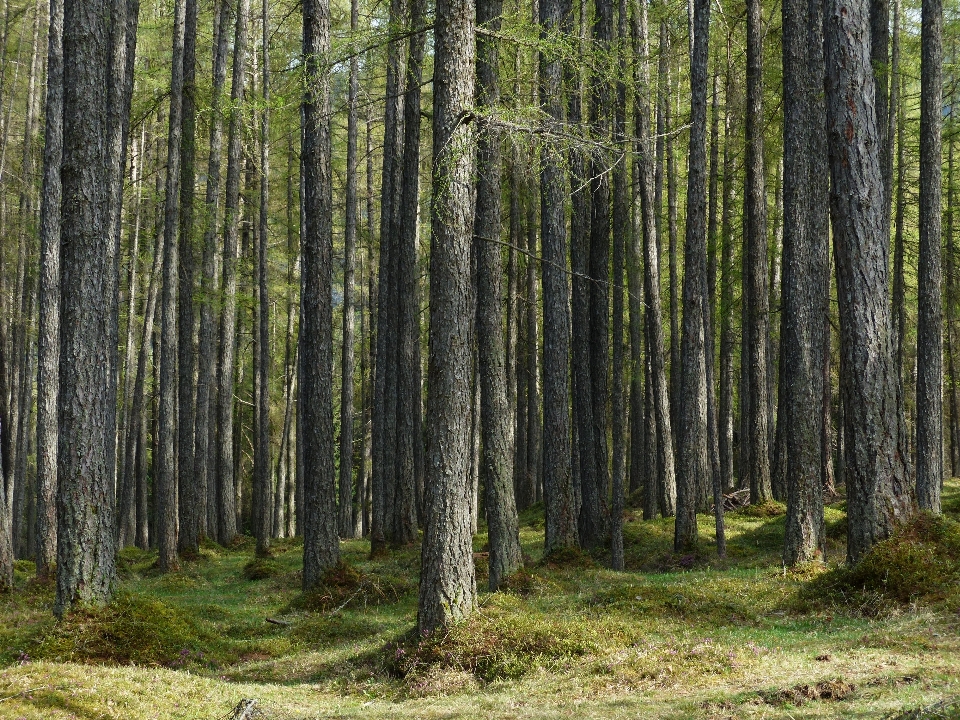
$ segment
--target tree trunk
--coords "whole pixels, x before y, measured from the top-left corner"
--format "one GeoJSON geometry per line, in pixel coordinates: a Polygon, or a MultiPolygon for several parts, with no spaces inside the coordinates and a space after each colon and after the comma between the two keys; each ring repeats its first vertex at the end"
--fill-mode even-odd
{"type": "Polygon", "coordinates": [[[64,11],[63,0],[51,0],[49,21],[43,164],[43,186],[41,199],[38,352],[37,405],[37,537],[36,560],[38,578],[48,578],[53,571],[57,553],[57,413],[60,317],[61,160],[63,149],[63,33],[64,11]]]}
{"type": "Polygon", "coordinates": [[[320,582],[324,572],[339,561],[339,541],[336,510],[336,483],[333,464],[332,335],[331,263],[332,259],[332,200],[329,78],[321,71],[319,59],[330,50],[330,8],[327,0],[305,0],[303,7],[303,51],[307,72],[307,91],[303,103],[303,180],[304,232],[302,239],[300,375],[301,419],[298,439],[303,448],[304,468],[304,564],[303,587],[308,591],[320,582]]]}
{"type": "Polygon", "coordinates": [[[867,45],[869,17],[866,0],[845,3],[830,0],[824,13],[825,61],[827,70],[826,99],[832,187],[831,206],[836,251],[841,334],[841,380],[844,410],[845,468],[848,502],[848,561],[855,564],[873,544],[889,536],[897,523],[913,513],[913,494],[910,486],[905,441],[898,418],[899,404],[891,338],[890,304],[887,296],[888,244],[883,232],[882,186],[879,139],[869,52],[867,45]]]}
{"type": "Polygon", "coordinates": [[[733,221],[736,199],[735,182],[735,153],[732,145],[735,125],[733,101],[734,81],[731,59],[732,36],[728,35],[726,53],[725,102],[723,176],[722,184],[723,206],[721,222],[720,337],[720,358],[718,438],[721,484],[724,490],[731,490],[734,484],[734,411],[733,351],[734,347],[733,324],[733,295],[735,270],[733,256],[733,221]]]}
{"type": "Polygon", "coordinates": [[[744,211],[747,254],[744,284],[748,287],[745,317],[749,324],[749,331],[745,331],[747,354],[745,361],[749,363],[748,435],[746,439],[750,449],[746,471],[749,482],[751,503],[760,504],[772,498],[768,447],[767,366],[766,345],[769,329],[767,282],[767,221],[764,170],[762,83],[762,13],[760,0],[749,0],[747,8],[747,101],[745,117],[746,129],[746,179],[744,211]]]}
{"type": "Polygon", "coordinates": [[[191,556],[198,552],[201,526],[201,512],[207,497],[201,501],[195,468],[195,428],[197,407],[195,330],[196,326],[195,283],[194,267],[198,262],[194,232],[194,211],[196,176],[195,168],[196,150],[196,72],[197,0],[186,0],[184,36],[180,166],[181,170],[178,263],[179,284],[178,325],[178,412],[177,465],[179,520],[178,550],[191,556]]]}
{"type": "Polygon", "coordinates": [[[223,259],[222,272],[219,374],[217,385],[217,413],[218,443],[217,464],[219,507],[219,539],[222,544],[228,544],[237,535],[233,414],[236,352],[237,304],[237,265],[242,134],[241,130],[242,114],[240,109],[244,99],[244,79],[246,70],[249,0],[238,0],[231,96],[231,111],[228,135],[228,162],[226,183],[223,259]]]}
{"type": "Polygon", "coordinates": [[[905,186],[907,182],[905,150],[905,110],[899,98],[902,82],[899,72],[900,30],[900,0],[894,0],[893,69],[893,81],[895,85],[895,94],[891,99],[897,118],[897,186],[895,214],[893,280],[893,308],[894,360],[899,391],[902,398],[904,379],[903,363],[906,328],[904,259],[905,186]]]}
{"type": "Polygon", "coordinates": [[[710,0],[695,0],[694,21],[692,27],[694,52],[691,57],[691,120],[688,174],[685,253],[683,334],[681,351],[682,373],[680,384],[680,425],[678,431],[677,508],[674,545],[676,551],[694,548],[698,541],[696,519],[697,479],[707,474],[707,419],[703,313],[706,291],[706,110],[710,0]]]}
{"type": "Polygon", "coordinates": [[[109,228],[110,155],[105,141],[110,135],[110,123],[102,89],[108,86],[110,52],[109,5],[108,0],[65,1],[63,48],[64,70],[62,184],[63,209],[61,230],[62,248],[58,471],[58,534],[56,614],[61,617],[75,604],[103,604],[109,599],[115,580],[114,503],[108,433],[112,432],[110,404],[115,396],[115,376],[111,374],[110,343],[115,333],[110,326],[113,318],[102,309],[112,301],[104,294],[116,285],[108,277],[116,271],[109,228]]]}
{"type": "Polygon", "coordinates": [[[474,104],[475,14],[474,0],[441,0],[437,3],[435,28],[433,200],[431,214],[433,240],[430,261],[430,340],[427,424],[428,446],[427,508],[422,554],[418,622],[420,633],[432,632],[467,617],[476,606],[476,588],[468,508],[465,498],[468,452],[468,426],[463,408],[468,406],[470,351],[470,253],[473,215],[474,137],[473,124],[460,120],[474,104]]]}
{"type": "Polygon", "coordinates": [[[215,316],[219,269],[217,246],[221,198],[221,159],[223,140],[223,95],[226,77],[227,52],[230,11],[229,0],[218,0],[214,24],[211,112],[205,206],[203,245],[196,401],[194,467],[198,497],[205,493],[205,499],[198,500],[206,505],[205,527],[207,535],[212,538],[220,538],[217,456],[217,357],[216,346],[217,320],[215,316]]]}
{"type": "Polygon", "coordinates": [[[784,94],[783,222],[783,256],[781,335],[781,416],[778,421],[788,505],[783,560],[787,566],[823,557],[826,543],[823,513],[823,440],[824,367],[829,349],[829,240],[825,199],[827,194],[826,151],[823,128],[825,119],[821,82],[824,73],[822,12],[802,0],[789,0],[783,6],[783,48],[784,94]]]}
{"type": "Polygon", "coordinates": [[[943,451],[943,372],[941,234],[942,117],[943,9],[941,0],[925,0],[922,5],[921,40],[921,83],[919,225],[917,360],[917,456],[916,479],[917,500],[920,508],[939,514],[941,510],[941,494],[944,474],[943,451]]]}
{"type": "MultiPolygon", "coordinates": [[[[485,121],[480,128],[477,153],[477,187],[473,250],[476,255],[477,271],[477,343],[481,404],[481,461],[484,480],[490,551],[489,564],[489,589],[495,592],[503,581],[522,565],[518,521],[513,486],[513,431],[507,395],[506,352],[503,326],[503,274],[500,239],[501,221],[501,158],[499,130],[485,121]]],[[[477,58],[477,105],[480,112],[495,112],[499,101],[497,40],[485,34],[478,37],[477,58]]],[[[480,0],[477,4],[477,24],[496,34],[501,28],[502,0],[480,0]]]]}

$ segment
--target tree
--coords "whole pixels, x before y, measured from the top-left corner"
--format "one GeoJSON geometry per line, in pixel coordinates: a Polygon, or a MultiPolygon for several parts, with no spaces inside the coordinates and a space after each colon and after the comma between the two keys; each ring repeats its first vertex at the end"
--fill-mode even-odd
{"type": "Polygon", "coordinates": [[[432,196],[431,219],[433,234],[430,263],[430,348],[428,364],[427,453],[426,506],[417,625],[422,633],[430,633],[468,616],[477,605],[469,509],[466,490],[469,426],[464,408],[469,406],[470,332],[470,252],[474,210],[471,187],[474,170],[475,132],[471,124],[461,120],[474,106],[475,46],[475,6],[473,0],[440,0],[436,7],[434,76],[432,196]]]}
{"type": "Polygon", "coordinates": [[[788,508],[785,535],[784,562],[789,565],[824,557],[825,543],[821,471],[824,449],[821,436],[824,396],[825,334],[829,343],[828,325],[829,257],[826,209],[826,152],[823,129],[825,113],[820,86],[824,71],[822,46],[823,14],[803,1],[789,0],[783,7],[784,126],[784,221],[781,334],[782,352],[781,390],[783,414],[777,424],[784,429],[785,469],[788,508]]]}
{"type": "Polygon", "coordinates": [[[306,0],[303,4],[303,50],[307,84],[302,107],[303,126],[302,151],[304,176],[302,192],[303,218],[301,292],[300,379],[300,416],[298,439],[303,449],[304,473],[303,531],[304,541],[303,588],[308,591],[321,581],[323,573],[339,561],[339,538],[336,509],[336,483],[333,460],[334,456],[332,382],[332,204],[329,75],[322,70],[330,47],[330,8],[327,0],[306,0]]]}
{"type": "Polygon", "coordinates": [[[64,0],[63,73],[62,244],[58,483],[58,533],[56,615],[62,616],[76,604],[102,604],[109,599],[114,585],[115,547],[113,516],[113,492],[108,441],[110,408],[116,381],[110,370],[111,315],[102,309],[112,301],[104,294],[111,289],[110,273],[116,273],[109,221],[110,158],[106,141],[110,133],[108,110],[102,90],[107,87],[110,68],[110,19],[119,15],[111,12],[111,0],[64,0]]]}
{"type": "Polygon", "coordinates": [[[940,498],[944,474],[943,449],[943,336],[941,233],[942,115],[943,9],[941,0],[925,0],[922,6],[921,37],[920,168],[920,188],[917,352],[917,449],[916,488],[918,503],[921,509],[939,513],[941,508],[940,498]]]}
{"type": "MultiPolygon", "coordinates": [[[[543,313],[544,359],[544,414],[543,431],[545,530],[545,553],[578,546],[570,445],[571,429],[569,411],[570,382],[569,378],[570,324],[566,273],[566,227],[564,213],[564,181],[561,151],[549,143],[542,148],[540,173],[543,313]]],[[[562,93],[563,66],[554,54],[541,51],[539,61],[540,100],[554,127],[559,128],[563,118],[562,93]]],[[[555,39],[561,27],[565,13],[563,0],[541,0],[539,8],[540,37],[555,39]]]]}
{"type": "Polygon", "coordinates": [[[868,37],[869,15],[866,0],[847,2],[832,0],[826,6],[824,25],[825,44],[827,129],[832,187],[831,208],[837,266],[841,351],[841,385],[844,419],[845,473],[848,497],[848,562],[855,563],[877,542],[891,535],[896,524],[913,513],[913,497],[906,460],[906,450],[898,419],[899,403],[891,334],[890,302],[887,296],[888,266],[888,241],[884,234],[879,136],[868,37]]]}
{"type": "Polygon", "coordinates": [[[677,552],[697,545],[696,509],[697,503],[697,478],[705,477],[708,470],[706,429],[707,421],[704,333],[704,308],[706,289],[706,111],[710,0],[695,0],[693,22],[691,26],[693,53],[691,57],[691,122],[688,166],[687,217],[685,244],[685,269],[683,285],[684,310],[681,349],[680,409],[676,413],[681,423],[678,430],[677,507],[674,545],[677,552]]]}
{"type": "MultiPolygon", "coordinates": [[[[477,58],[477,106],[488,115],[479,132],[477,155],[477,189],[473,247],[477,268],[477,343],[481,404],[481,469],[485,482],[487,519],[490,543],[489,588],[495,592],[502,581],[514,573],[522,564],[518,522],[513,482],[513,431],[507,398],[506,356],[503,326],[503,273],[500,240],[501,224],[501,159],[499,129],[495,125],[495,113],[499,97],[497,40],[485,34],[478,37],[477,58]]],[[[502,0],[477,0],[477,24],[497,34],[501,25],[502,0]]]]}

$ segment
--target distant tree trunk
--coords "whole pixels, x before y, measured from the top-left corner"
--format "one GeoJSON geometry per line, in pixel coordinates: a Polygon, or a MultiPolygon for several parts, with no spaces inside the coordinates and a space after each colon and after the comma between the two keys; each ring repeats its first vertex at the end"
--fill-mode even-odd
{"type": "Polygon", "coordinates": [[[233,414],[236,352],[237,304],[237,269],[240,186],[242,135],[241,129],[242,115],[240,108],[244,99],[244,79],[246,70],[248,19],[250,9],[249,0],[238,0],[231,96],[231,111],[228,135],[228,162],[226,182],[223,258],[222,272],[219,374],[217,385],[217,413],[218,443],[217,464],[219,507],[219,539],[222,544],[228,543],[237,535],[233,414]]]}
{"type": "MultiPolygon", "coordinates": [[[[648,472],[648,482],[657,484],[657,492],[646,492],[651,503],[655,497],[665,516],[674,514],[676,507],[676,480],[670,398],[665,367],[666,342],[664,338],[661,302],[657,214],[658,210],[655,194],[655,145],[650,137],[650,80],[648,63],[642,61],[637,69],[635,108],[635,133],[640,164],[640,191],[644,262],[644,297],[646,305],[647,353],[649,368],[647,395],[651,397],[654,411],[656,436],[651,442],[655,442],[657,455],[656,465],[661,477],[648,472]]],[[[647,19],[644,2],[640,3],[636,29],[637,45],[634,50],[639,57],[647,57],[649,48],[647,19]]],[[[654,509],[650,503],[645,503],[646,514],[651,514],[654,509]]],[[[653,428],[648,425],[648,432],[653,428]]]]}
{"type": "MultiPolygon", "coordinates": [[[[671,44],[667,21],[661,21],[661,53],[666,53],[661,66],[666,73],[657,77],[661,87],[665,140],[668,218],[668,248],[670,315],[670,376],[671,426],[679,435],[679,425],[681,366],[681,339],[679,298],[680,284],[677,253],[678,233],[678,200],[676,159],[674,151],[672,81],[672,69],[669,58],[671,44]]],[[[675,446],[678,450],[679,439],[675,438],[675,446]]]]}
{"type": "Polygon", "coordinates": [[[302,199],[305,221],[302,240],[300,376],[301,416],[298,439],[304,449],[304,564],[303,587],[308,591],[321,581],[323,573],[339,561],[339,541],[336,510],[336,485],[333,462],[332,337],[331,265],[332,259],[332,199],[329,77],[321,69],[320,61],[330,50],[330,8],[327,0],[305,0],[303,7],[303,51],[307,72],[307,90],[303,102],[303,162],[305,170],[302,199]]]}
{"type": "Polygon", "coordinates": [[[918,351],[917,406],[917,451],[916,488],[919,507],[939,514],[941,510],[941,494],[944,474],[943,445],[943,336],[941,233],[942,117],[943,9],[941,0],[924,0],[922,7],[921,46],[921,95],[919,219],[918,315],[917,346],[918,351]]]}
{"type": "Polygon", "coordinates": [[[159,549],[159,566],[162,572],[178,569],[177,546],[178,513],[177,508],[177,364],[178,346],[177,323],[178,283],[178,229],[180,221],[180,184],[184,70],[185,0],[177,0],[175,7],[172,68],[165,194],[163,258],[162,269],[160,379],[159,400],[159,458],[155,465],[158,473],[155,479],[157,540],[159,549]]]}
{"type": "MultiPolygon", "coordinates": [[[[347,158],[345,200],[343,311],[341,370],[341,409],[339,488],[339,530],[341,538],[353,537],[353,449],[354,427],[354,283],[357,225],[357,124],[358,60],[355,54],[350,60],[348,98],[347,158]]],[[[357,33],[359,15],[358,0],[351,0],[351,33],[357,33]]]]}
{"type": "MultiPolygon", "coordinates": [[[[561,152],[556,146],[543,147],[540,176],[541,190],[541,220],[544,357],[544,416],[543,429],[545,532],[545,553],[577,546],[577,515],[571,465],[571,429],[569,411],[569,353],[570,343],[569,294],[566,276],[567,251],[564,207],[565,189],[561,152]]],[[[563,65],[554,54],[541,52],[539,59],[540,100],[553,122],[559,123],[563,120],[562,97],[563,65]]],[[[560,31],[564,15],[563,0],[540,0],[539,21],[542,37],[551,37],[560,31]]]]}
{"type": "MultiPolygon", "coordinates": [[[[48,37],[47,76],[40,227],[40,244],[37,406],[37,543],[36,554],[37,576],[42,579],[48,578],[53,571],[57,552],[57,411],[60,321],[60,293],[61,161],[63,150],[63,30],[64,14],[63,0],[51,0],[48,37]]],[[[4,532],[0,528],[0,544],[4,532]]]]}
{"type": "Polygon", "coordinates": [[[179,259],[178,354],[179,358],[177,474],[178,480],[179,525],[178,550],[187,555],[198,553],[201,523],[205,524],[205,516],[201,521],[201,512],[206,501],[205,492],[202,501],[195,468],[195,430],[197,407],[196,372],[197,366],[195,340],[196,319],[194,266],[198,263],[194,233],[194,210],[196,178],[195,166],[196,150],[196,72],[197,0],[186,0],[184,41],[182,109],[182,138],[180,152],[181,178],[180,188],[179,259]]]}
{"type": "Polygon", "coordinates": [[[876,115],[883,188],[883,206],[884,238],[889,236],[891,188],[892,184],[892,139],[887,136],[888,124],[888,98],[889,54],[890,34],[889,30],[890,16],[890,0],[870,0],[869,14],[871,45],[870,51],[875,90],[876,115]]]}
{"type": "Polygon", "coordinates": [[[905,441],[898,418],[899,404],[891,338],[890,304],[887,296],[888,244],[883,232],[882,189],[879,137],[867,37],[869,18],[866,0],[840,3],[830,0],[825,13],[825,62],[827,70],[826,95],[832,188],[831,204],[838,273],[838,290],[841,330],[841,380],[843,397],[848,513],[848,562],[857,563],[874,543],[889,536],[897,522],[904,520],[913,512],[913,495],[908,471],[905,441]]]}
{"type": "MultiPolygon", "coordinates": [[[[593,405],[592,441],[594,446],[597,510],[589,515],[590,521],[599,523],[580,536],[586,546],[605,542],[608,534],[610,478],[608,460],[610,377],[610,295],[609,291],[611,226],[611,191],[608,170],[611,165],[609,153],[602,149],[609,144],[613,111],[608,77],[602,69],[591,78],[589,116],[591,135],[601,144],[591,153],[590,172],[590,246],[589,267],[590,315],[589,326],[591,398],[593,405]]],[[[600,53],[609,53],[613,32],[613,0],[596,0],[592,31],[593,45],[600,53]]]]}
{"type": "Polygon", "coordinates": [[[102,604],[109,599],[115,580],[114,502],[108,437],[115,380],[111,372],[110,345],[112,335],[110,314],[102,310],[111,301],[103,292],[113,286],[108,276],[116,271],[111,245],[109,206],[110,173],[109,154],[104,140],[111,130],[103,90],[108,84],[110,52],[109,4],[108,0],[65,0],[64,7],[63,61],[64,69],[62,185],[63,209],[61,230],[62,244],[60,366],[58,409],[58,533],[56,614],[61,617],[75,604],[102,604]]]}
{"type": "MultiPolygon", "coordinates": [[[[418,475],[417,453],[420,442],[421,372],[419,349],[419,296],[417,278],[417,250],[419,194],[421,83],[425,33],[416,33],[410,37],[402,124],[403,160],[400,171],[399,204],[396,210],[392,266],[396,270],[392,279],[396,302],[393,308],[397,322],[393,332],[394,371],[396,384],[395,447],[392,541],[397,545],[406,545],[416,540],[417,526],[418,490],[422,483],[418,475]]],[[[410,4],[410,26],[417,27],[423,26],[426,13],[425,0],[413,0],[410,4]]]]}
{"type": "Polygon", "coordinates": [[[750,449],[745,470],[749,480],[751,504],[760,504],[772,498],[768,449],[767,364],[766,345],[769,329],[767,282],[767,228],[766,195],[764,177],[762,55],[762,12],[760,0],[749,0],[747,8],[747,103],[745,116],[746,132],[746,182],[744,207],[747,254],[744,284],[748,287],[745,317],[749,324],[746,347],[749,352],[744,360],[749,364],[748,436],[746,440],[750,449]]]}
{"type": "Polygon", "coordinates": [[[827,195],[826,150],[823,130],[825,118],[821,82],[824,72],[822,11],[801,0],[789,0],[783,5],[784,139],[783,180],[783,259],[781,336],[781,415],[778,419],[778,439],[782,444],[784,478],[788,508],[783,559],[787,566],[824,557],[825,547],[822,470],[824,449],[822,439],[826,349],[829,353],[829,241],[825,199],[827,195]]]}
{"type": "Polygon", "coordinates": [[[219,538],[219,512],[218,471],[216,463],[217,435],[217,356],[216,347],[217,319],[215,315],[219,268],[217,248],[221,195],[221,159],[223,140],[223,92],[225,87],[230,10],[229,0],[218,0],[214,24],[213,76],[209,141],[209,153],[205,199],[197,379],[195,425],[195,460],[194,467],[198,497],[205,492],[206,517],[205,521],[206,535],[212,538],[219,538]]]}
{"type": "Polygon", "coordinates": [[[696,495],[697,479],[707,474],[707,419],[703,313],[706,290],[706,110],[710,0],[694,0],[693,51],[691,58],[691,119],[687,198],[684,287],[684,311],[681,356],[682,366],[678,438],[677,505],[674,546],[677,551],[696,547],[698,540],[696,520],[696,495]]]}
{"type": "Polygon", "coordinates": [[[255,402],[256,406],[254,469],[254,523],[257,539],[257,552],[263,554],[269,551],[269,541],[273,534],[273,495],[270,453],[270,412],[269,381],[270,373],[268,273],[267,251],[269,244],[269,204],[270,82],[270,62],[269,49],[270,33],[269,0],[262,0],[262,92],[264,105],[261,122],[259,237],[256,265],[256,273],[258,284],[258,316],[254,323],[256,338],[255,348],[257,362],[255,402]]]}
{"type": "MultiPolygon", "coordinates": [[[[499,130],[485,121],[478,136],[476,208],[473,247],[477,265],[477,343],[481,404],[481,464],[484,480],[490,551],[489,574],[489,589],[495,592],[503,581],[522,565],[518,521],[513,486],[513,431],[507,396],[506,353],[503,326],[503,272],[500,240],[501,220],[501,158],[499,130]]],[[[482,112],[496,111],[499,102],[498,51],[496,39],[486,35],[479,35],[477,51],[477,107],[482,112]]],[[[480,0],[477,4],[477,24],[494,33],[499,33],[501,25],[502,0],[480,0]]]]}
{"type": "Polygon", "coordinates": [[[735,270],[733,256],[733,223],[735,198],[735,153],[732,147],[735,122],[733,116],[733,74],[731,60],[731,48],[732,38],[728,34],[726,53],[724,144],[722,192],[723,206],[721,221],[720,305],[720,358],[718,438],[721,484],[724,490],[730,490],[734,484],[734,411],[733,351],[734,347],[733,326],[733,295],[735,270]]]}
{"type": "Polygon", "coordinates": [[[433,123],[434,127],[433,198],[431,217],[433,230],[430,263],[430,333],[428,417],[427,507],[422,554],[418,622],[420,633],[434,631],[467,617],[476,606],[476,588],[468,510],[465,498],[468,451],[468,425],[463,410],[468,404],[470,349],[470,253],[474,204],[471,189],[474,172],[474,126],[460,119],[474,105],[475,13],[474,0],[440,0],[436,7],[433,123]]]}
{"type": "MultiPolygon", "coordinates": [[[[375,385],[373,394],[372,439],[372,503],[371,556],[385,552],[387,540],[392,537],[395,472],[396,406],[396,354],[395,337],[396,313],[395,300],[396,262],[393,237],[399,205],[401,155],[402,151],[402,117],[404,102],[402,73],[404,64],[403,44],[398,38],[388,44],[385,92],[382,180],[381,186],[380,246],[378,276],[379,281],[377,315],[375,385]]],[[[406,11],[405,0],[390,0],[390,26],[396,33],[403,22],[406,11]]]]}
{"type": "MultiPolygon", "coordinates": [[[[954,352],[955,318],[955,274],[956,270],[954,234],[955,191],[954,178],[954,150],[955,134],[950,132],[948,136],[947,193],[945,217],[946,224],[945,235],[946,246],[945,251],[945,331],[946,353],[948,362],[950,418],[948,433],[950,439],[951,455],[950,477],[955,477],[960,471],[960,409],[954,352]]],[[[951,132],[955,129],[955,121],[951,115],[949,123],[951,132]]]]}

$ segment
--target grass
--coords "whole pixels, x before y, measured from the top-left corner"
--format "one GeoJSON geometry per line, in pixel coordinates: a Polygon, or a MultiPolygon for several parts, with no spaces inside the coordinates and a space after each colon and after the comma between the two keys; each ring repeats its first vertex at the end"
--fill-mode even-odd
{"type": "MultiPolygon", "coordinates": [[[[630,510],[625,527],[627,572],[610,571],[604,553],[542,556],[543,510],[536,507],[521,516],[521,539],[527,567],[496,594],[481,593],[478,612],[451,631],[422,639],[414,634],[419,556],[417,548],[403,549],[371,562],[365,541],[343,542],[343,564],[329,572],[316,593],[300,593],[302,545],[296,540],[276,542],[269,558],[256,559],[248,541],[227,549],[209,543],[177,573],[161,576],[154,567],[156,555],[129,548],[119,556],[120,590],[110,608],[78,612],[58,625],[52,616],[53,587],[34,581],[30,563],[17,563],[17,592],[0,600],[0,718],[222,718],[243,698],[257,698],[267,718],[724,718],[960,716],[960,532],[960,481],[949,481],[945,490],[946,518],[920,517],[850,571],[838,564],[844,558],[842,505],[826,508],[829,564],[784,571],[779,560],[784,524],[783,507],[773,504],[727,514],[728,558],[715,557],[711,516],[701,516],[701,548],[679,557],[671,553],[672,520],[642,521],[630,510]]],[[[475,538],[477,572],[484,572],[486,536],[475,538]]]]}

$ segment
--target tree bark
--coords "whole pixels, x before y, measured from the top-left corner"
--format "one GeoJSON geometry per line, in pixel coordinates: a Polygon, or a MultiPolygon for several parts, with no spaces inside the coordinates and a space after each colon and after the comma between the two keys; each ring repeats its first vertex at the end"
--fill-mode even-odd
{"type": "Polygon", "coordinates": [[[110,404],[115,396],[115,376],[111,373],[110,348],[113,317],[102,309],[111,302],[106,295],[115,285],[108,276],[116,272],[109,218],[110,156],[107,144],[111,129],[103,89],[108,86],[110,59],[109,1],[105,0],[64,1],[63,61],[64,69],[62,184],[62,251],[58,473],[58,533],[56,614],[61,617],[76,604],[102,604],[108,601],[114,585],[115,538],[113,520],[114,503],[108,433],[112,432],[110,404]]]}
{"type": "Polygon", "coordinates": [[[436,7],[433,126],[433,197],[431,215],[433,238],[430,261],[430,339],[427,423],[428,447],[427,507],[422,554],[418,622],[420,633],[430,633],[467,617],[476,607],[476,588],[468,508],[465,497],[468,456],[468,426],[463,408],[468,406],[471,322],[470,253],[474,205],[471,188],[474,171],[474,122],[464,122],[463,117],[474,105],[475,7],[473,0],[440,0],[436,7]]]}
{"type": "Polygon", "coordinates": [[[883,231],[881,165],[874,86],[867,43],[869,16],[866,0],[842,3],[830,0],[825,9],[824,27],[825,41],[827,131],[832,181],[831,206],[836,251],[841,334],[841,381],[844,412],[845,470],[848,498],[848,562],[857,563],[873,544],[889,536],[897,523],[906,519],[914,510],[905,443],[898,416],[900,399],[897,390],[891,333],[890,303],[887,296],[888,243],[883,231]]]}
{"type": "Polygon", "coordinates": [[[920,508],[939,514],[941,510],[941,496],[944,473],[943,450],[943,376],[941,220],[942,120],[943,9],[941,0],[925,0],[922,4],[921,37],[921,56],[919,230],[917,361],[917,425],[916,432],[917,454],[916,480],[917,500],[920,508]]]}
{"type": "Polygon", "coordinates": [[[674,544],[676,552],[695,548],[698,541],[696,518],[697,479],[707,474],[707,419],[704,341],[704,307],[706,291],[706,107],[710,0],[694,0],[693,51],[691,58],[691,120],[688,176],[685,251],[683,334],[681,352],[682,374],[680,385],[680,425],[678,433],[677,509],[674,544]]]}
{"type": "Polygon", "coordinates": [[[323,573],[339,561],[339,540],[336,509],[336,483],[333,463],[332,334],[331,266],[332,260],[332,199],[329,77],[321,68],[321,62],[330,51],[330,8],[327,0],[305,0],[303,7],[303,51],[307,72],[307,89],[303,102],[303,180],[304,232],[302,239],[300,375],[301,419],[298,439],[303,448],[304,468],[304,563],[303,588],[308,591],[321,581],[323,573]]]}

